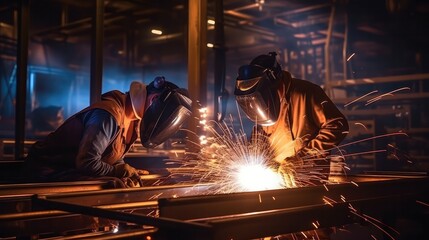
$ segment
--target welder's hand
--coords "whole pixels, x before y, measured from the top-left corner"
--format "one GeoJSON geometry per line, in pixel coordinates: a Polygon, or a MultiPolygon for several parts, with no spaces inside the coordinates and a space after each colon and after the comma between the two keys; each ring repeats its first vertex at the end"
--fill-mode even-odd
{"type": "Polygon", "coordinates": [[[126,187],[130,188],[141,187],[143,186],[142,182],[140,178],[139,179],[135,178],[122,178],[121,180],[123,181],[126,186],[126,187]]]}
{"type": "Polygon", "coordinates": [[[295,180],[295,176],[296,174],[295,169],[293,163],[287,159],[285,159],[281,161],[279,166],[278,169],[278,174],[280,174],[281,175],[283,179],[283,183],[286,188],[289,188],[296,187],[295,180]]]}
{"type": "Polygon", "coordinates": [[[289,157],[285,158],[282,162],[284,163],[288,163],[294,165],[295,167],[298,166],[302,166],[303,164],[303,160],[297,155],[296,155],[289,157]]]}
{"type": "Polygon", "coordinates": [[[139,187],[143,186],[142,181],[140,177],[140,175],[144,175],[149,174],[149,172],[145,170],[136,169],[133,167],[125,163],[126,164],[118,164],[114,166],[115,170],[115,177],[122,179],[125,184],[129,187],[139,187]]]}
{"type": "Polygon", "coordinates": [[[141,169],[135,169],[137,170],[139,175],[148,175],[149,173],[149,171],[141,169]]]}
{"type": "Polygon", "coordinates": [[[137,169],[136,169],[128,164],[124,163],[122,164],[120,164],[114,165],[114,173],[115,177],[122,178],[128,177],[132,177],[136,175],[138,176],[139,175],[137,169]]]}
{"type": "Polygon", "coordinates": [[[283,181],[284,185],[288,188],[296,187],[296,170],[302,167],[303,165],[303,161],[299,156],[295,155],[295,156],[288,157],[282,160],[278,168],[278,173],[283,177],[283,181]]]}

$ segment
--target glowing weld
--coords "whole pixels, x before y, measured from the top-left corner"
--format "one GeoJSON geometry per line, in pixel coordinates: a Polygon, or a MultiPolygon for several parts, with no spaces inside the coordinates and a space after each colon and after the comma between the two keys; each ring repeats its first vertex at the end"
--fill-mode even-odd
{"type": "Polygon", "coordinates": [[[245,191],[255,191],[271,189],[278,189],[282,188],[282,180],[281,176],[265,166],[261,164],[255,163],[257,164],[247,164],[239,166],[238,165],[239,169],[236,173],[236,180],[241,188],[245,191]]]}

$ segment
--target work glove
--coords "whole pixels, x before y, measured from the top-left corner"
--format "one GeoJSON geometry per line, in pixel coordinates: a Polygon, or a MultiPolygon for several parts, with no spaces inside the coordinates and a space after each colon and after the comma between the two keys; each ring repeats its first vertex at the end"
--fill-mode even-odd
{"type": "Polygon", "coordinates": [[[302,164],[302,160],[298,157],[296,156],[292,156],[294,157],[288,157],[280,162],[280,164],[278,168],[278,173],[282,176],[283,180],[283,184],[284,184],[286,188],[290,188],[297,187],[296,182],[296,169],[300,167],[299,164],[302,164]]]}
{"type": "Polygon", "coordinates": [[[139,187],[143,186],[140,176],[141,175],[149,174],[149,172],[145,170],[140,170],[136,169],[128,164],[124,163],[120,164],[114,165],[114,176],[119,178],[129,187],[139,187]]]}

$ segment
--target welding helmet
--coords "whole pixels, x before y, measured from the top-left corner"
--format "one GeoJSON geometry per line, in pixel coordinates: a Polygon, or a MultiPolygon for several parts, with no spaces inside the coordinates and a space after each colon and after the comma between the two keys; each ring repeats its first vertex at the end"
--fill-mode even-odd
{"type": "Polygon", "coordinates": [[[151,96],[152,91],[159,92],[159,94],[146,109],[144,116],[140,124],[140,137],[142,145],[147,148],[153,148],[162,143],[178,131],[183,124],[191,115],[191,106],[192,102],[186,89],[180,88],[169,82],[165,81],[165,85],[161,88],[156,88],[150,84],[147,86],[148,96],[151,96]]]}
{"type": "Polygon", "coordinates": [[[278,119],[280,108],[280,99],[277,90],[280,83],[281,67],[276,59],[276,53],[271,52],[267,55],[261,55],[252,60],[250,64],[241,66],[239,69],[234,92],[237,102],[240,107],[245,113],[249,119],[259,125],[268,126],[274,124],[278,119]]]}

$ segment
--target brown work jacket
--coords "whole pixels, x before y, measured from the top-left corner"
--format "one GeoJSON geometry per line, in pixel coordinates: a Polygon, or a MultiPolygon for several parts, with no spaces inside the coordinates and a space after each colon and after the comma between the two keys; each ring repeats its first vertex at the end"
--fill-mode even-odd
{"type": "Polygon", "coordinates": [[[102,95],[102,100],[80,111],[69,118],[55,131],[51,133],[43,140],[36,142],[30,150],[26,160],[27,166],[33,175],[38,175],[35,177],[60,178],[64,175],[80,174],[98,176],[111,176],[114,170],[112,165],[123,161],[123,156],[130,148],[137,138],[137,131],[140,120],[134,120],[127,127],[125,124],[125,109],[127,94],[115,90],[106,93],[102,95]],[[99,172],[92,173],[90,169],[83,169],[79,170],[81,162],[78,158],[79,150],[82,143],[82,139],[84,135],[84,131],[83,114],[95,109],[102,109],[108,112],[114,117],[117,127],[115,134],[111,139],[106,139],[109,143],[106,149],[99,149],[104,151],[99,153],[100,159],[93,163],[99,166],[92,165],[93,169],[97,168],[99,172]],[[129,136],[127,141],[127,132],[132,131],[129,136]]]}
{"type": "Polygon", "coordinates": [[[260,127],[269,135],[270,142],[275,154],[276,161],[280,162],[286,158],[297,155],[301,157],[324,157],[340,143],[346,136],[348,132],[348,123],[345,117],[327,95],[321,87],[308,81],[292,78],[289,72],[283,71],[282,82],[279,87],[278,92],[281,100],[279,117],[277,122],[271,126],[260,127]]]}

